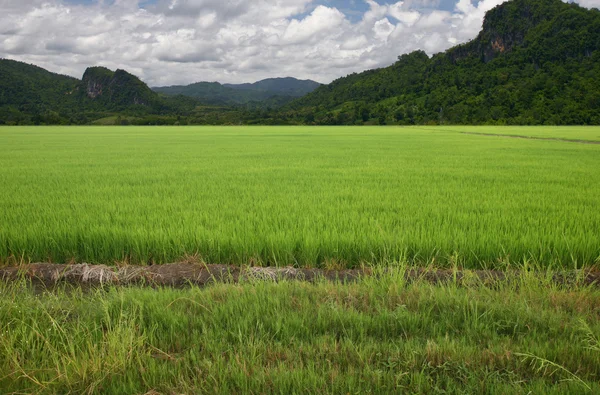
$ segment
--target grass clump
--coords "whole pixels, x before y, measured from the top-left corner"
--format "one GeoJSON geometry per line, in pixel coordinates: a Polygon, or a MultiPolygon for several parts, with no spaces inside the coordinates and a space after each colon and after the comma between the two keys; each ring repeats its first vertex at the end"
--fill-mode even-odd
{"type": "Polygon", "coordinates": [[[46,291],[32,288],[25,283],[0,283],[0,372],[0,388],[7,392],[70,393],[147,393],[294,393],[302,391],[314,393],[399,392],[502,393],[597,393],[600,389],[599,315],[600,292],[595,286],[559,285],[545,278],[526,276],[490,287],[474,282],[466,286],[451,282],[440,286],[423,281],[407,282],[402,269],[349,284],[254,281],[187,289],[114,287],[85,291],[67,287],[46,291]]]}

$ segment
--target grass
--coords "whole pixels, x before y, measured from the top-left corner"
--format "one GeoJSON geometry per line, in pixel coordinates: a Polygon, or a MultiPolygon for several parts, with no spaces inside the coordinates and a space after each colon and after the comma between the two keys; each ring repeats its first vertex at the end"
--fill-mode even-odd
{"type": "Polygon", "coordinates": [[[108,288],[84,291],[66,286],[48,292],[30,287],[26,282],[0,283],[0,387],[4,393],[189,393],[433,393],[598,393],[600,389],[600,322],[599,318],[600,290],[596,287],[575,286],[567,288],[550,283],[545,277],[523,272],[519,280],[489,288],[474,282],[466,288],[452,283],[442,286],[422,282],[404,283],[402,264],[396,264],[397,270],[377,279],[369,277],[352,284],[327,283],[255,282],[216,285],[205,289],[194,288],[178,289],[108,288]]]}
{"type": "MultiPolygon", "coordinates": [[[[600,248],[600,146],[552,141],[495,138],[457,133],[461,128],[342,127],[338,128],[284,127],[22,127],[0,129],[0,186],[0,262],[29,261],[112,263],[160,263],[176,261],[187,255],[200,256],[205,262],[265,265],[326,266],[355,267],[362,264],[404,259],[414,263],[433,263],[440,266],[503,267],[506,262],[532,261],[551,267],[578,267],[598,264],[600,248]]],[[[600,128],[573,128],[576,137],[600,135],[600,128]]],[[[556,134],[556,128],[526,128],[534,134],[556,134]]],[[[501,133],[523,133],[521,128],[502,128],[501,133]]],[[[560,135],[570,135],[570,128],[560,129],[560,135]]],[[[466,130],[499,131],[485,127],[466,130]]]]}

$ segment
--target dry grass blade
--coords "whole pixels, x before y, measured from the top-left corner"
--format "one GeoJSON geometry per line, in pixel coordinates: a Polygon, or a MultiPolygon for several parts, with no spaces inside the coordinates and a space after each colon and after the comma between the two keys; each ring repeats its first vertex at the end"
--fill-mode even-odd
{"type": "Polygon", "coordinates": [[[516,357],[517,356],[523,357],[523,361],[530,360],[532,365],[537,366],[537,372],[546,371],[550,368],[555,370],[550,372],[549,376],[553,376],[556,372],[561,371],[567,374],[571,378],[565,380],[569,381],[573,381],[580,384],[588,390],[591,390],[591,387],[587,384],[579,377],[575,374],[564,367],[554,362],[544,358],[528,353],[515,353],[516,357]]]}

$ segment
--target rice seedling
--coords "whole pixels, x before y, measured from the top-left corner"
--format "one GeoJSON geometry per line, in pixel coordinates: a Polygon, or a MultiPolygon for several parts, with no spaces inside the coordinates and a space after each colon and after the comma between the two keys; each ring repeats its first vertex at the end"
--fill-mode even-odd
{"type": "MultiPolygon", "coordinates": [[[[475,268],[498,268],[524,261],[538,262],[548,267],[579,268],[597,264],[600,254],[600,145],[506,138],[461,134],[462,128],[288,127],[114,127],[26,127],[0,129],[0,262],[9,263],[15,260],[57,262],[119,263],[166,263],[194,257],[201,262],[281,266],[338,268],[405,259],[415,264],[475,268]]],[[[556,130],[544,127],[527,129],[531,135],[593,136],[600,133],[597,127],[556,130]]],[[[524,133],[520,128],[503,128],[499,133],[524,133]]]]}

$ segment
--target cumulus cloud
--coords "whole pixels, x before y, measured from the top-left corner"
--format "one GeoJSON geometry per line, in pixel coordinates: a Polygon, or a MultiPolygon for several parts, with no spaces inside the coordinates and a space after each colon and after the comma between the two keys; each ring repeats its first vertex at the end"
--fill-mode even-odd
{"type": "MultiPolygon", "coordinates": [[[[401,54],[420,49],[432,54],[474,38],[480,29],[485,12],[504,0],[450,0],[452,4],[438,0],[373,1],[363,0],[362,17],[353,19],[334,6],[335,2],[319,0],[158,0],[144,7],[141,0],[96,0],[79,5],[73,0],[3,0],[0,4],[0,56],[37,64],[52,71],[80,77],[87,66],[102,65],[113,69],[123,68],[139,76],[151,85],[187,84],[198,81],[249,82],[268,77],[291,76],[327,82],[349,73],[391,64],[401,54]]],[[[580,4],[587,7],[600,7],[600,0],[579,0],[580,4]]]]}
{"type": "Polygon", "coordinates": [[[600,9],[600,0],[580,0],[576,2],[581,5],[581,6],[589,8],[596,8],[600,9]]]}
{"type": "Polygon", "coordinates": [[[308,16],[301,20],[293,19],[287,26],[282,38],[285,44],[312,43],[326,35],[336,34],[338,27],[344,23],[345,17],[341,12],[334,8],[330,8],[323,6],[319,6],[308,16]]]}

